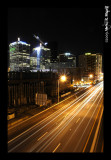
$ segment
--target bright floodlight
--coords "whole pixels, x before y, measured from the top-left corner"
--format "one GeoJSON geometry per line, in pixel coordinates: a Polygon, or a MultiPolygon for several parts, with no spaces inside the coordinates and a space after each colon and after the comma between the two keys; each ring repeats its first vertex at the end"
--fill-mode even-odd
{"type": "Polygon", "coordinates": [[[45,46],[46,45],[49,43],[45,42],[45,46]]]}
{"type": "Polygon", "coordinates": [[[66,81],[66,76],[64,74],[62,77],[61,75],[61,79],[60,77],[61,81],[64,81],[62,82],[66,81]]]}
{"type": "Polygon", "coordinates": [[[37,47],[33,49],[36,50],[38,52],[39,52],[41,48],[40,47],[37,47]]]}
{"type": "Polygon", "coordinates": [[[72,55],[69,53],[65,53],[66,56],[72,55]]]}

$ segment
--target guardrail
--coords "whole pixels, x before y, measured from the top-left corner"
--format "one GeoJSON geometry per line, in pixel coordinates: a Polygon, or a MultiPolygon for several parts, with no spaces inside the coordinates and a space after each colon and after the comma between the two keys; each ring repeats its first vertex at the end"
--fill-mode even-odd
{"type": "Polygon", "coordinates": [[[61,95],[61,97],[63,97],[70,94],[72,92],[68,92],[66,93],[61,95]]]}

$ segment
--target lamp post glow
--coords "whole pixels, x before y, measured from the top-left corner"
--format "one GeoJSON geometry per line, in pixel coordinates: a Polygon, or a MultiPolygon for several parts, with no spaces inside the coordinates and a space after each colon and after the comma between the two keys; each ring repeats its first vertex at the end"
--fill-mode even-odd
{"type": "Polygon", "coordinates": [[[62,82],[66,81],[66,76],[64,75],[60,77],[60,79],[58,79],[58,104],[59,102],[59,82],[61,79],[62,82]]]}
{"type": "Polygon", "coordinates": [[[64,75],[62,76],[60,77],[62,78],[60,78],[62,82],[66,81],[66,76],[64,75]]]}
{"type": "Polygon", "coordinates": [[[94,82],[94,76],[95,75],[91,74],[89,76],[89,82],[90,84],[94,82]]]}
{"type": "Polygon", "coordinates": [[[90,73],[89,78],[93,78],[93,74],[91,74],[90,73]]]}

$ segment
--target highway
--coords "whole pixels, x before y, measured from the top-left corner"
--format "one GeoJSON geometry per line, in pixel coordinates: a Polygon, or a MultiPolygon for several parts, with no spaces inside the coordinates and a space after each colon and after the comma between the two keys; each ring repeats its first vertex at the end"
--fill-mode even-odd
{"type": "MultiPolygon", "coordinates": [[[[34,116],[23,121],[9,128],[8,129],[8,152],[48,152],[52,153],[59,152],[97,152],[98,145],[97,142],[99,143],[100,132],[102,125],[102,123],[101,123],[104,110],[103,101],[103,82],[101,82],[87,89],[81,90],[71,96],[62,102],[47,109],[34,116]]],[[[102,151],[103,145],[103,136],[101,142],[100,151],[102,151]]]]}

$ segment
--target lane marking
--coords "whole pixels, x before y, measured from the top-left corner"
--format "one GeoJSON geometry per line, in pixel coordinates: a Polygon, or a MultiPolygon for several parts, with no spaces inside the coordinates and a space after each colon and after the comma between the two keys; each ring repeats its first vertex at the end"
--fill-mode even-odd
{"type": "Polygon", "coordinates": [[[39,137],[37,141],[38,141],[45,136],[48,132],[44,133],[41,137],[39,137]]]}
{"type": "MultiPolygon", "coordinates": [[[[39,122],[30,128],[20,134],[9,141],[7,142],[10,143],[11,142],[22,135],[27,132],[31,129],[33,128],[43,121],[43,120],[39,122]]],[[[94,90],[93,89],[92,87],[91,89],[87,91],[80,96],[79,97],[78,99],[74,104],[78,102],[81,98],[82,96],[82,98],[86,96],[90,91],[90,90],[94,90]]],[[[79,106],[77,104],[77,107],[75,109],[79,106]]],[[[32,116],[35,117],[37,115],[32,116]]],[[[28,118],[31,119],[33,117],[28,118]]],[[[72,94],[71,98],[73,96],[72,94]]],[[[69,98],[68,96],[67,100],[69,98]]],[[[72,103],[71,107],[73,105],[72,103]]],[[[60,103],[63,101],[59,102],[60,103]]],[[[50,107],[51,108],[54,106],[50,107]]],[[[42,112],[39,113],[37,114],[39,114],[42,112]]],[[[67,105],[69,105],[68,103],[67,105]]],[[[45,111],[41,111],[43,112],[45,111]]],[[[86,97],[86,99],[87,99],[87,98],[86,97]]],[[[57,104],[56,103],[56,105],[57,105],[57,104]]],[[[48,109],[49,109],[49,108],[48,107],[48,109]]]]}
{"type": "MultiPolygon", "coordinates": [[[[31,129],[33,128],[43,121],[45,120],[43,118],[43,120],[39,122],[33,126],[23,132],[9,141],[7,142],[10,143],[11,142],[22,135],[27,132],[31,129]]],[[[73,103],[70,107],[76,103],[81,99],[85,97],[84,96],[88,94],[89,92],[88,90],[85,94],[84,92],[81,96],[80,95],[77,101],[74,100],[75,102],[72,101],[63,107],[64,108],[66,106],[70,105],[70,103],[73,103]]],[[[53,106],[51,107],[47,109],[49,109],[53,107],[55,106],[53,106]]],[[[54,114],[59,111],[57,110],[54,114]]],[[[28,120],[32,118],[31,116],[28,120]]],[[[37,115],[32,116],[35,117],[37,115]]],[[[46,120],[48,118],[47,116],[46,120]]],[[[63,101],[59,102],[60,103],[63,101]]],[[[76,109],[78,106],[75,108],[76,109]]],[[[46,110],[42,111],[43,112],[46,110]]],[[[38,113],[39,114],[42,112],[38,113]]],[[[93,90],[92,88],[91,90],[93,90]]],[[[57,105],[57,104],[56,103],[56,105],[57,105]]],[[[50,116],[49,115],[49,117],[50,117],[50,116]]],[[[26,120],[25,119],[25,121],[26,121],[26,120]]],[[[23,123],[23,122],[22,121],[22,123],[23,123]]],[[[15,127],[15,126],[14,125],[14,127],[15,127]]]]}
{"type": "Polygon", "coordinates": [[[85,145],[83,149],[83,153],[84,152],[88,143],[90,137],[95,124],[97,118],[100,111],[101,105],[102,107],[103,99],[102,102],[100,106],[97,114],[94,122],[89,135],[85,145]]]}
{"type": "Polygon", "coordinates": [[[61,144],[60,142],[55,149],[54,148],[53,153],[56,151],[61,144]]]}
{"type": "Polygon", "coordinates": [[[77,124],[78,122],[80,119],[80,118],[76,121],[77,124]]]}
{"type": "MultiPolygon", "coordinates": [[[[49,146],[50,143],[52,143],[52,141],[54,141],[54,140],[63,130],[69,123],[73,119],[71,118],[71,120],[64,127],[62,127],[62,129],[61,128],[59,129],[60,131],[55,135],[52,136],[37,152],[39,152],[43,147],[45,147],[44,150],[47,148],[47,146],[49,146]],[[61,130],[60,129],[61,129],[61,130]],[[51,139],[52,139],[52,140],[51,139]],[[51,140],[51,141],[50,141],[51,140]],[[50,141],[50,142],[49,142],[50,141]],[[49,143],[48,142],[49,142],[49,143]]],[[[61,126],[60,125],[56,129],[61,126]]],[[[52,134],[54,131],[51,133],[52,134]]],[[[73,117],[74,118],[75,116],[73,117]]],[[[81,109],[80,109],[81,110],[81,109]]],[[[76,115],[77,115],[77,114],[76,115]]]]}
{"type": "MultiPolygon", "coordinates": [[[[70,141],[72,137],[79,127],[83,121],[85,117],[81,120],[81,121],[77,128],[76,129],[69,138],[68,142],[69,141],[70,141]]],[[[65,145],[66,147],[68,143],[66,143],[65,145]]],[[[85,116],[90,112],[88,111],[86,115],[85,116]]],[[[98,96],[96,99],[97,101],[98,96]]],[[[94,106],[94,103],[93,104],[94,106]]],[[[76,116],[76,115],[75,114],[75,116],[76,116]]],[[[73,118],[74,118],[74,117],[73,116],[73,118]]]]}
{"type": "MultiPolygon", "coordinates": [[[[71,119],[61,130],[61,131],[59,131],[55,137],[53,139],[48,145],[57,137],[57,135],[61,133],[62,131],[69,123],[72,119],[71,117],[71,119]]],[[[49,142],[47,142],[44,144],[44,145],[46,149],[46,144],[49,142]]],[[[81,110],[80,108],[78,112],[81,110]]],[[[40,147],[39,151],[41,149],[40,147]]],[[[78,113],[75,115],[76,116],[78,113]]],[[[37,152],[39,152],[38,150],[37,152]]],[[[86,99],[87,99],[87,98],[86,97],[86,99]]],[[[88,99],[88,101],[89,101],[89,100],[88,99]]],[[[82,103],[83,103],[83,102],[82,101],[82,103]]],[[[80,104],[79,103],[79,105],[80,105],[80,104]]],[[[84,105],[85,105],[85,104],[84,103],[84,105]]],[[[58,127],[57,126],[57,128],[58,128],[58,127]]],[[[53,132],[54,132],[54,131],[53,130],[53,132]]],[[[49,138],[49,140],[50,140],[50,139],[49,138]]],[[[43,146],[42,147],[43,149],[43,146]]]]}
{"type": "MultiPolygon", "coordinates": [[[[22,143],[21,141],[20,145],[22,143]]],[[[72,105],[71,104],[71,106],[72,106],[72,105]]],[[[80,110],[81,110],[81,109],[80,108],[80,110]]],[[[63,129],[64,129],[64,128],[63,127],[63,129]]],[[[26,137],[26,139],[27,139],[27,138],[26,137]]]]}

